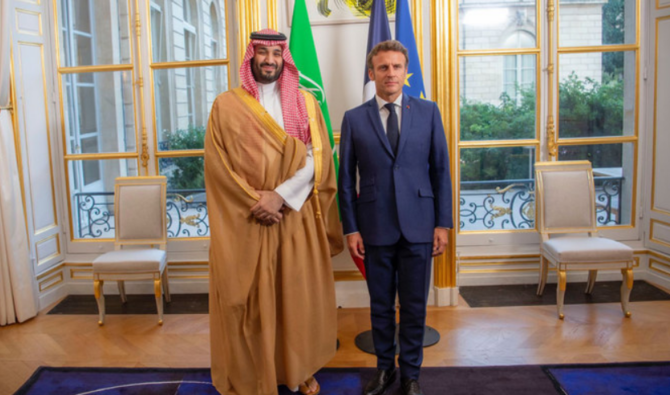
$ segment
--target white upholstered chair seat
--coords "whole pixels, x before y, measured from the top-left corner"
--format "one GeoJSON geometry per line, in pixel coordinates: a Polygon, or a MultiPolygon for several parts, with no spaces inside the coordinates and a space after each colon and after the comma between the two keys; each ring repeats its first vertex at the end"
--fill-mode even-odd
{"type": "Polygon", "coordinates": [[[131,249],[129,250],[122,250],[112,251],[101,256],[93,261],[93,273],[113,273],[162,272],[166,265],[167,261],[165,251],[156,249],[131,249]]]}
{"type": "Polygon", "coordinates": [[[597,237],[563,237],[551,239],[543,243],[543,251],[546,256],[555,262],[570,263],[606,263],[618,261],[628,261],[633,260],[633,250],[628,246],[616,241],[609,239],[597,237]]]}

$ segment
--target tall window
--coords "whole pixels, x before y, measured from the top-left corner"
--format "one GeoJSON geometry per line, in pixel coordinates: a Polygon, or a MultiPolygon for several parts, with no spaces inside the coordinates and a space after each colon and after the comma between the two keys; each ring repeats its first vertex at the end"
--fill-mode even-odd
{"type": "MultiPolygon", "coordinates": [[[[519,91],[527,91],[532,88],[536,78],[535,59],[532,57],[520,55],[512,55],[504,57],[503,84],[503,90],[508,96],[519,104],[522,98],[519,91]]],[[[533,36],[526,32],[516,31],[506,41],[505,46],[509,48],[528,48],[535,46],[535,40],[533,36]]]]}
{"type": "MultiPolygon", "coordinates": [[[[168,204],[169,236],[185,238],[209,236],[208,217],[204,186],[204,134],[211,107],[216,96],[228,88],[228,57],[226,45],[225,0],[215,0],[208,2],[197,0],[184,0],[176,3],[182,7],[166,1],[170,6],[162,7],[161,19],[153,18],[150,38],[152,50],[165,53],[165,57],[153,57],[150,65],[154,87],[152,98],[154,103],[155,118],[160,115],[161,124],[156,123],[154,131],[156,165],[158,173],[167,177],[170,197],[168,204]],[[163,26],[164,32],[161,37],[157,26],[163,26]],[[163,52],[162,46],[165,41],[168,50],[163,52]]],[[[152,0],[157,6],[161,5],[159,0],[152,0]]]]}
{"type": "Polygon", "coordinates": [[[169,236],[187,238],[209,236],[207,207],[205,199],[203,168],[204,131],[211,106],[216,96],[228,87],[228,62],[224,0],[154,0],[144,3],[149,17],[149,35],[140,35],[139,39],[148,41],[149,53],[137,53],[135,30],[135,8],[129,8],[127,0],[57,0],[58,48],[58,70],[61,98],[69,210],[71,218],[72,241],[83,239],[110,239],[114,237],[114,218],[113,201],[115,177],[160,174],[167,176],[169,185],[168,212],[169,236]],[[147,145],[149,156],[155,160],[155,167],[139,157],[143,152],[141,133],[148,133],[147,145]],[[141,81],[135,74],[140,66],[147,68],[141,81]],[[153,112],[140,117],[142,108],[152,108],[153,112]],[[152,95],[140,94],[148,85],[152,95]],[[148,106],[140,100],[153,100],[153,106],[148,106]]]}
{"type": "Polygon", "coordinates": [[[559,97],[557,139],[559,160],[588,160],[593,163],[597,200],[597,220],[600,226],[632,225],[634,221],[635,197],[635,164],[637,160],[638,139],[637,110],[639,38],[636,34],[639,3],[634,0],[611,0],[596,3],[561,0],[558,5],[558,89],[559,97]]]}
{"type": "Polygon", "coordinates": [[[555,14],[558,34],[551,46],[553,65],[552,97],[539,89],[539,79],[548,65],[540,65],[540,47],[548,44],[546,29],[541,29],[539,11],[545,4],[539,1],[502,2],[491,0],[459,0],[456,10],[458,21],[458,118],[460,132],[458,145],[460,188],[459,232],[463,234],[489,232],[521,232],[535,229],[534,184],[534,161],[539,160],[590,160],[594,168],[599,226],[631,225],[634,219],[635,181],[634,173],[637,154],[637,87],[639,39],[636,35],[639,4],[634,0],[606,0],[599,2],[584,0],[559,0],[555,14]],[[539,106],[542,101],[557,103],[555,107],[539,106]],[[538,128],[542,120],[550,129],[538,128]],[[547,114],[553,110],[553,120],[547,114]]]}
{"type": "Polygon", "coordinates": [[[460,99],[458,104],[459,141],[458,145],[460,190],[459,232],[473,232],[533,229],[533,164],[539,157],[539,112],[537,102],[540,93],[538,82],[540,49],[536,37],[540,36],[537,24],[537,5],[535,1],[524,1],[512,3],[493,1],[472,1],[460,0],[457,8],[458,28],[458,94],[460,99]]]}
{"type": "Polygon", "coordinates": [[[137,144],[134,118],[133,77],[129,30],[127,1],[58,0],[57,5],[59,32],[58,40],[59,78],[62,94],[61,101],[63,118],[66,176],[68,180],[68,204],[71,215],[71,239],[108,238],[113,236],[113,186],[116,176],[137,175],[137,144]],[[99,66],[104,66],[104,71],[99,71],[99,66]]]}

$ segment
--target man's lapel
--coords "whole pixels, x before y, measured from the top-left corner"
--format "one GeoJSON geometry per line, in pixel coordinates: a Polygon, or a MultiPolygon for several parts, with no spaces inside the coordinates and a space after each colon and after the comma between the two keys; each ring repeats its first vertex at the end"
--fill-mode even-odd
{"type": "Polygon", "coordinates": [[[367,111],[374,130],[387,152],[393,157],[393,154],[387,137],[381,122],[381,119],[375,98],[373,97],[367,104],[368,111],[367,111]]]}
{"type": "Polygon", "coordinates": [[[402,115],[399,143],[397,154],[397,157],[399,157],[409,137],[410,131],[411,120],[413,111],[412,110],[411,99],[409,95],[403,93],[402,105],[401,109],[402,115]]]}

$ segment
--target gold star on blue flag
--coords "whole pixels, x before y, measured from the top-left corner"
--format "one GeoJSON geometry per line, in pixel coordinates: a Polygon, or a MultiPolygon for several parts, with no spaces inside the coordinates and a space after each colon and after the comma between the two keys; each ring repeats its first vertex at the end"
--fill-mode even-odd
{"type": "Polygon", "coordinates": [[[409,60],[407,77],[403,89],[403,93],[416,97],[425,98],[425,91],[420,63],[410,13],[409,5],[407,0],[396,0],[396,40],[401,42],[407,48],[409,60]]]}

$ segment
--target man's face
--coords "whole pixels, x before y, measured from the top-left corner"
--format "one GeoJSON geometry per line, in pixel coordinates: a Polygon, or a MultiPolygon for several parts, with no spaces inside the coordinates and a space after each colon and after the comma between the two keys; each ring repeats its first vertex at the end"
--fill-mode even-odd
{"type": "Polygon", "coordinates": [[[395,100],[401,92],[405,82],[407,71],[407,66],[405,57],[401,52],[393,51],[379,51],[372,59],[373,68],[368,70],[369,78],[375,82],[377,94],[382,98],[386,100],[390,99],[395,100]]]}
{"type": "Polygon", "coordinates": [[[255,48],[255,54],[252,60],[252,71],[256,81],[262,83],[271,83],[275,81],[280,77],[283,67],[282,49],[281,46],[273,46],[257,45],[255,48]]]}

